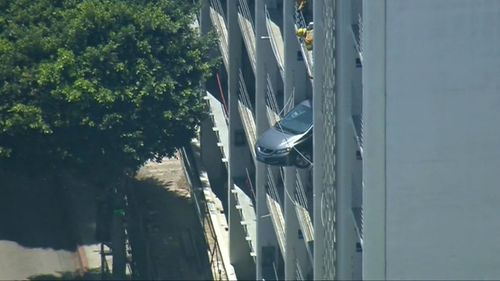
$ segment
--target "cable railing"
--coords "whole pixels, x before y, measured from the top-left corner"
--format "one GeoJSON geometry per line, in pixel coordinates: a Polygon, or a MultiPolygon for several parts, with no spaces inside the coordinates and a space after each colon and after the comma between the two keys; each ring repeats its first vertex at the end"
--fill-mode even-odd
{"type": "Polygon", "coordinates": [[[219,92],[222,103],[222,104],[224,111],[223,111],[225,119],[227,124],[229,124],[229,115],[227,103],[226,103],[222,85],[221,81],[220,76],[217,72],[216,75],[217,84],[219,88],[219,92]]]}
{"type": "Polygon", "coordinates": [[[276,202],[277,202],[281,207],[282,203],[281,197],[277,189],[276,182],[276,178],[275,180],[274,174],[270,166],[267,166],[267,182],[269,189],[268,188],[269,193],[276,202]]]}
{"type": "Polygon", "coordinates": [[[241,224],[244,230],[245,234],[245,239],[249,245],[251,257],[255,260],[256,254],[256,224],[255,209],[256,203],[255,199],[256,195],[252,179],[251,178],[249,170],[246,167],[246,176],[238,177],[234,179],[234,185],[231,190],[231,194],[233,194],[235,201],[235,206],[240,216],[241,220],[241,224]]]}
{"type": "MultiPolygon", "coordinates": [[[[294,101],[293,100],[294,92],[289,98],[283,109],[280,112],[274,93],[269,75],[268,74],[267,80],[266,103],[266,110],[268,122],[270,126],[278,126],[281,132],[287,143],[288,143],[288,137],[282,132],[284,131],[281,127],[280,121],[281,119],[281,113],[283,113],[285,109],[291,105],[293,106],[294,101]]],[[[310,163],[309,169],[312,169],[313,164],[300,150],[295,147],[292,149],[310,163]]]]}
{"type": "Polygon", "coordinates": [[[273,280],[280,280],[279,278],[278,271],[276,265],[276,263],[274,262],[273,262],[272,266],[273,264],[274,277],[275,279],[273,280]]]}
{"type": "Polygon", "coordinates": [[[279,114],[280,111],[272,85],[272,84],[269,73],[267,76],[267,80],[266,101],[266,111],[268,119],[269,125],[272,126],[278,122],[281,118],[279,114]]]}
{"type": "Polygon", "coordinates": [[[295,208],[300,227],[302,231],[303,237],[310,261],[313,262],[313,256],[312,241],[314,241],[314,228],[312,222],[310,210],[308,206],[308,198],[304,190],[304,187],[301,175],[300,176],[299,170],[296,171],[295,194],[295,208]]]}
{"type": "Polygon", "coordinates": [[[291,110],[295,107],[295,87],[292,88],[292,92],[291,94],[288,98],[279,114],[280,116],[284,116],[285,115],[291,110]]]}
{"type": "Polygon", "coordinates": [[[267,204],[271,217],[272,222],[274,227],[280,249],[283,256],[285,256],[285,224],[281,204],[282,201],[278,192],[273,172],[271,168],[267,165],[267,171],[266,198],[267,204]]]}
{"type": "Polygon", "coordinates": [[[256,226],[255,209],[256,203],[255,199],[256,195],[252,179],[251,178],[249,170],[245,168],[246,176],[234,178],[234,185],[231,190],[231,193],[234,197],[235,202],[235,206],[240,216],[241,220],[241,224],[244,230],[245,234],[245,239],[249,245],[250,253],[251,257],[255,260],[256,254],[256,226]]]}
{"type": "Polygon", "coordinates": [[[363,211],[362,207],[354,207],[353,209],[352,207],[352,211],[354,222],[355,228],[358,235],[361,241],[363,240],[363,211]]]}
{"type": "Polygon", "coordinates": [[[274,126],[280,119],[274,111],[270,106],[266,106],[266,110],[268,122],[270,126],[274,126]]]}
{"type": "Polygon", "coordinates": [[[267,30],[273,52],[277,61],[278,67],[281,75],[284,80],[284,51],[283,40],[279,26],[274,23],[271,18],[270,14],[268,10],[267,5],[265,5],[266,25],[267,30]]]}
{"type": "Polygon", "coordinates": [[[224,11],[221,4],[219,0],[210,0],[210,17],[217,33],[219,36],[219,47],[226,70],[230,69],[229,68],[228,53],[228,37],[226,25],[226,21],[224,15],[224,11]]]}
{"type": "Polygon", "coordinates": [[[250,99],[250,97],[248,93],[245,81],[241,67],[239,70],[239,97],[252,114],[252,118],[254,118],[253,116],[254,112],[253,105],[250,99]]]}
{"type": "Polygon", "coordinates": [[[296,186],[297,196],[296,195],[297,203],[306,209],[309,210],[308,205],[308,199],[306,194],[304,190],[304,187],[301,176],[299,172],[299,170],[297,170],[296,173],[296,183],[295,181],[296,186]]]}
{"type": "Polygon", "coordinates": [[[285,177],[284,175],[285,173],[285,167],[281,166],[279,167],[279,171],[281,178],[282,182],[285,177]]]}
{"type": "Polygon", "coordinates": [[[272,82],[269,73],[268,73],[266,78],[268,94],[267,97],[272,108],[278,115],[279,113],[279,107],[278,103],[276,99],[276,96],[272,87],[272,82]]]}
{"type": "Polygon", "coordinates": [[[295,274],[296,276],[296,280],[304,280],[304,275],[303,275],[301,267],[297,259],[296,262],[296,270],[295,274]]]}
{"type": "Polygon", "coordinates": [[[275,231],[280,250],[281,250],[282,255],[285,255],[285,244],[286,246],[285,238],[284,219],[282,214],[281,207],[268,193],[266,197],[267,204],[275,231]]]}
{"type": "MultiPolygon", "coordinates": [[[[364,230],[364,210],[361,206],[359,218],[359,225],[361,241],[363,239],[364,235],[363,236],[364,230]]],[[[362,181],[362,189],[364,189],[364,184],[362,181]]]]}
{"type": "Polygon", "coordinates": [[[363,121],[361,115],[357,114],[358,115],[352,115],[352,118],[353,128],[355,136],[356,142],[358,146],[359,151],[359,155],[357,155],[357,160],[362,160],[363,148],[363,121]]]}
{"type": "Polygon", "coordinates": [[[244,230],[246,236],[245,239],[249,245],[250,251],[250,255],[255,259],[256,226],[255,215],[255,209],[248,206],[251,203],[253,207],[254,201],[248,202],[248,196],[242,191],[238,188],[236,184],[235,185],[236,187],[231,191],[234,197],[236,205],[236,209],[237,209],[241,219],[241,224],[244,230]],[[243,198],[240,199],[240,193],[243,198]],[[246,205],[247,207],[243,206],[246,205]]]}
{"type": "Polygon", "coordinates": [[[363,54],[362,45],[363,47],[362,36],[363,30],[362,15],[358,14],[357,22],[356,23],[351,25],[354,44],[355,48],[359,55],[360,60],[361,62],[363,61],[363,57],[362,52],[363,54]]]}
{"type": "MultiPolygon", "coordinates": [[[[304,38],[297,36],[297,38],[301,47],[301,51],[306,67],[309,77],[312,78],[313,76],[313,57],[312,50],[307,50],[306,44],[305,43],[304,38]]],[[[308,26],[301,11],[298,8],[296,3],[296,5],[294,18],[295,22],[295,30],[298,30],[300,28],[306,28],[306,30],[308,26]]]]}
{"type": "Polygon", "coordinates": [[[256,126],[253,111],[253,107],[250,100],[242,73],[240,68],[239,76],[238,109],[243,124],[244,130],[246,134],[247,140],[250,146],[250,150],[254,159],[255,159],[255,152],[254,148],[256,143],[257,136],[256,135],[256,126]]]}
{"type": "MultiPolygon", "coordinates": [[[[279,126],[284,138],[288,142],[287,136],[283,132],[283,128],[282,130],[281,125],[279,122],[281,119],[281,115],[278,113],[283,113],[285,109],[294,103],[293,99],[294,93],[289,98],[283,109],[280,112],[274,93],[269,75],[268,74],[267,80],[266,103],[266,110],[268,122],[270,126],[279,126]]],[[[313,163],[298,149],[294,146],[294,151],[306,159],[310,164],[309,169],[312,169],[313,163]]]]}
{"type": "Polygon", "coordinates": [[[252,197],[251,196],[252,202],[252,203],[255,207],[256,201],[256,194],[252,180],[252,179],[249,172],[248,168],[245,168],[247,184],[250,189],[252,197]]]}
{"type": "Polygon", "coordinates": [[[256,69],[256,56],[255,45],[256,47],[255,38],[254,25],[251,14],[248,4],[246,0],[239,0],[238,15],[238,21],[247,51],[252,68],[255,75],[256,69]]]}
{"type": "Polygon", "coordinates": [[[223,161],[226,166],[228,165],[227,160],[228,152],[229,148],[228,137],[228,128],[227,119],[225,115],[225,110],[223,104],[219,102],[216,98],[207,91],[204,99],[206,100],[207,106],[209,110],[209,115],[211,120],[214,127],[213,129],[216,135],[218,141],[218,145],[220,149],[222,155],[223,161]]]}

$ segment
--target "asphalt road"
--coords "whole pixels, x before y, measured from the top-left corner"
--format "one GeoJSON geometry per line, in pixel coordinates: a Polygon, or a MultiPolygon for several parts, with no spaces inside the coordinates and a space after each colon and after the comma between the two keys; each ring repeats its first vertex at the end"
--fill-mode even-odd
{"type": "Polygon", "coordinates": [[[68,277],[79,269],[79,264],[75,252],[75,244],[74,237],[68,225],[68,219],[57,193],[52,186],[40,180],[30,181],[26,176],[0,174],[0,280],[15,280],[48,277],[56,278],[62,276],[68,277]]]}

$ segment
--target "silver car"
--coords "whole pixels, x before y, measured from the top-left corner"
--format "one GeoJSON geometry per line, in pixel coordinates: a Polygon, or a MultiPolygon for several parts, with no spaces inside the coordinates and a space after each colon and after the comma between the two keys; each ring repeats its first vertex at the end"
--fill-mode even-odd
{"type": "Polygon", "coordinates": [[[257,141],[255,146],[257,160],[266,164],[282,166],[290,166],[294,165],[299,168],[306,168],[310,166],[312,162],[312,135],[313,125],[312,106],[310,100],[305,100],[299,104],[293,109],[282,119],[262,134],[257,141]]]}

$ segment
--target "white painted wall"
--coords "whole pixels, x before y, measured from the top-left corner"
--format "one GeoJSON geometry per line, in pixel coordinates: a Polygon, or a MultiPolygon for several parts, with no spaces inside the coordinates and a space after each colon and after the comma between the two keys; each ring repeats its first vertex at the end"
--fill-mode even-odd
{"type": "Polygon", "coordinates": [[[500,279],[500,46],[500,0],[386,0],[386,271],[386,279],[500,279]]]}

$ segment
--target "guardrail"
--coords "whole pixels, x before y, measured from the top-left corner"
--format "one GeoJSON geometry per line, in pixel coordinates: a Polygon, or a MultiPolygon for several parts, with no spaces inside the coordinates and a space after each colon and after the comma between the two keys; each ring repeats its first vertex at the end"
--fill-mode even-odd
{"type": "Polygon", "coordinates": [[[308,207],[308,199],[306,194],[304,190],[302,179],[298,170],[296,172],[296,179],[295,186],[296,184],[295,193],[295,209],[301,230],[302,230],[303,238],[308,254],[311,263],[313,263],[313,249],[314,233],[314,229],[311,217],[310,209],[308,207]]]}
{"type": "Polygon", "coordinates": [[[227,168],[227,160],[229,148],[228,137],[228,121],[223,104],[219,102],[216,98],[207,91],[205,94],[204,99],[206,100],[207,106],[209,110],[209,116],[211,119],[213,125],[213,129],[216,135],[218,141],[218,145],[220,149],[222,156],[222,160],[227,168]]]}
{"type": "Polygon", "coordinates": [[[256,60],[255,53],[256,55],[255,46],[255,38],[254,25],[251,14],[248,4],[246,0],[239,0],[238,13],[238,21],[247,51],[252,68],[255,75],[256,71],[256,60]]]}
{"type": "MultiPolygon", "coordinates": [[[[311,79],[313,78],[313,58],[312,49],[311,51],[307,50],[307,48],[305,42],[303,38],[297,36],[297,38],[301,47],[301,51],[308,74],[311,79]]],[[[298,9],[296,4],[295,15],[294,13],[295,30],[298,30],[300,28],[307,28],[307,24],[301,11],[299,10],[298,9]]]]}
{"type": "Polygon", "coordinates": [[[251,154],[255,160],[255,151],[254,149],[257,137],[256,134],[256,126],[253,111],[253,107],[250,100],[242,73],[240,68],[239,75],[238,109],[242,121],[245,133],[247,138],[247,142],[249,143],[251,154]]]}
{"type": "Polygon", "coordinates": [[[271,46],[277,62],[280,73],[284,80],[284,52],[283,41],[280,29],[272,20],[266,4],[265,6],[266,26],[270,40],[271,46]]]}
{"type": "Polygon", "coordinates": [[[357,155],[357,160],[362,160],[363,148],[363,123],[362,116],[360,115],[352,115],[352,119],[353,129],[355,137],[359,152],[359,155],[357,155]]]}
{"type": "Polygon", "coordinates": [[[256,201],[256,194],[253,183],[252,178],[251,179],[250,174],[247,168],[245,169],[246,173],[247,180],[247,184],[250,188],[252,197],[252,202],[254,205],[255,207],[256,201]]]}
{"type": "Polygon", "coordinates": [[[361,14],[358,14],[358,16],[357,23],[351,25],[351,29],[355,48],[358,53],[361,62],[362,64],[363,58],[363,50],[362,45],[363,47],[362,39],[363,27],[362,18],[361,14]]]}
{"type": "Polygon", "coordinates": [[[285,223],[282,208],[281,199],[277,189],[274,177],[273,172],[269,166],[267,168],[266,200],[267,204],[275,231],[280,249],[283,256],[285,256],[286,247],[285,232],[285,223]]]}
{"type": "Polygon", "coordinates": [[[270,126],[274,126],[281,118],[279,114],[280,111],[272,85],[272,84],[269,73],[267,76],[267,80],[266,101],[266,109],[268,120],[270,126]]]}
{"type": "Polygon", "coordinates": [[[304,280],[304,275],[303,275],[301,267],[298,261],[296,261],[296,280],[304,280]]]}
{"type": "MultiPolygon", "coordinates": [[[[245,238],[247,242],[250,249],[250,254],[255,261],[256,254],[255,247],[256,241],[256,227],[255,212],[253,208],[246,207],[242,204],[248,205],[248,202],[245,203],[245,198],[240,198],[240,193],[243,197],[247,195],[238,187],[235,182],[235,188],[230,192],[233,194],[238,212],[241,219],[241,224],[244,230],[245,234],[245,238]]],[[[253,200],[252,202],[250,207],[253,207],[253,200]]]]}
{"type": "Polygon", "coordinates": [[[293,86],[291,95],[290,95],[284,104],[283,108],[280,112],[279,114],[280,116],[284,116],[291,110],[295,107],[295,86],[294,88],[293,86]]]}
{"type": "Polygon", "coordinates": [[[228,37],[226,25],[226,21],[224,16],[224,12],[221,4],[219,0],[210,0],[210,16],[213,25],[216,31],[219,36],[219,48],[222,56],[223,62],[227,70],[229,69],[228,48],[228,37]]]}
{"type": "Polygon", "coordinates": [[[352,208],[352,212],[355,226],[357,234],[361,241],[363,240],[363,211],[362,207],[354,207],[356,208],[352,208]]]}
{"type": "MultiPolygon", "coordinates": [[[[275,174],[271,168],[267,165],[267,175],[268,179],[267,184],[267,191],[268,195],[267,202],[273,224],[282,255],[285,256],[285,225],[283,213],[281,206],[282,206],[282,201],[277,189],[277,186],[275,180],[275,174]]],[[[279,107],[276,100],[269,74],[267,76],[266,107],[267,116],[270,126],[272,126],[280,120],[279,111],[279,107]]],[[[282,183],[283,182],[284,176],[284,168],[280,166],[278,176],[282,183]]]]}

